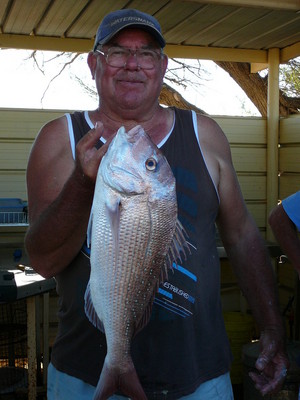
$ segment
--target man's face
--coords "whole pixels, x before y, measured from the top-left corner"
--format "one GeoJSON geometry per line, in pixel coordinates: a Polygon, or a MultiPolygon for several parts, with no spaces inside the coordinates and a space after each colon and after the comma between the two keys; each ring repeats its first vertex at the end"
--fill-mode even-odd
{"type": "MultiPolygon", "coordinates": [[[[152,69],[146,69],[140,68],[138,61],[134,53],[129,55],[124,66],[120,67],[115,67],[108,65],[104,55],[96,53],[94,62],[89,64],[96,82],[97,87],[101,102],[101,107],[116,107],[125,110],[135,110],[142,106],[151,107],[154,102],[157,102],[167,65],[167,56],[162,56],[157,58],[152,69]]],[[[139,29],[133,29],[127,28],[118,33],[109,43],[104,46],[101,50],[106,54],[111,47],[119,46],[130,50],[145,49],[150,49],[160,54],[160,48],[154,38],[148,33],[139,29]]]]}

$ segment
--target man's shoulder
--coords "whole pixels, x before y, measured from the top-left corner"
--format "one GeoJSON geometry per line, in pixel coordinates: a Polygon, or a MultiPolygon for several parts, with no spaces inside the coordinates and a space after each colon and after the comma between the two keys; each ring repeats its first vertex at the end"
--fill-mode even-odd
{"type": "Polygon", "coordinates": [[[65,116],[61,116],[61,117],[56,118],[45,123],[40,130],[39,135],[38,133],[38,138],[44,138],[42,139],[49,138],[50,140],[50,135],[52,138],[56,137],[60,137],[67,133],[67,120],[65,116]]]}

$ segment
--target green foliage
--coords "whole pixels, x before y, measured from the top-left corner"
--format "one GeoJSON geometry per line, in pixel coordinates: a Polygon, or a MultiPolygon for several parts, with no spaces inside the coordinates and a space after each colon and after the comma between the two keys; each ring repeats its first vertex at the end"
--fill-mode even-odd
{"type": "Polygon", "coordinates": [[[300,97],[300,57],[289,61],[287,64],[281,65],[280,70],[280,88],[286,96],[295,97],[300,97]]]}

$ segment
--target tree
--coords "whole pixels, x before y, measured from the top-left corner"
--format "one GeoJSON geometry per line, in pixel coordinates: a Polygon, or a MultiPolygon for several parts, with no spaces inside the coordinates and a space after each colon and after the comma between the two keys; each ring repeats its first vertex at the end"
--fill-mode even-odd
{"type": "Polygon", "coordinates": [[[159,100],[161,104],[168,106],[175,106],[182,109],[189,109],[201,114],[207,114],[204,110],[200,109],[194,105],[190,103],[177,91],[165,82],[164,82],[161,93],[160,94],[159,100]]]}
{"type": "MultiPolygon", "coordinates": [[[[239,85],[244,91],[260,112],[262,116],[267,116],[267,103],[268,81],[268,76],[257,73],[251,74],[249,63],[225,62],[217,62],[217,64],[227,72],[239,85]]],[[[290,61],[289,63],[280,67],[280,82],[279,105],[279,110],[280,116],[286,116],[292,114],[299,113],[300,109],[300,60],[295,59],[290,61]]]]}
{"type": "MultiPolygon", "coordinates": [[[[207,72],[202,67],[200,60],[190,60],[172,59],[172,66],[168,68],[160,98],[161,103],[170,106],[175,105],[182,108],[189,108],[201,113],[206,113],[199,109],[182,97],[174,87],[177,85],[185,87],[190,85],[197,86],[201,86],[201,82],[207,78],[207,72]]],[[[225,70],[244,91],[263,116],[267,116],[267,103],[268,81],[267,73],[251,73],[249,63],[227,62],[215,62],[218,66],[225,70]]],[[[279,110],[280,116],[286,116],[292,114],[299,113],[300,109],[300,58],[289,61],[291,62],[280,66],[280,79],[279,110]]],[[[66,61],[50,81],[45,91],[46,92],[51,82],[63,72],[67,66],[71,64],[80,54],[60,53],[54,58],[66,57],[66,61]]],[[[83,89],[87,91],[92,97],[97,95],[94,89],[76,77],[75,79],[79,82],[83,89]]],[[[40,71],[43,72],[43,65],[38,61],[35,50],[30,57],[37,66],[40,71]]]]}
{"type": "MultiPolygon", "coordinates": [[[[188,63],[181,60],[174,59],[169,65],[169,67],[165,76],[164,82],[159,99],[160,103],[167,106],[176,106],[183,109],[191,109],[202,114],[207,114],[205,111],[197,107],[189,102],[173,87],[171,85],[178,85],[186,88],[190,85],[197,86],[201,86],[203,82],[198,78],[201,76],[202,81],[207,79],[208,71],[204,70],[199,60],[192,60],[188,63]]],[[[97,93],[92,87],[77,76],[75,76],[75,79],[86,93],[93,97],[97,98],[97,93]]],[[[50,82],[60,74],[58,73],[50,82]]]]}
{"type": "MultiPolygon", "coordinates": [[[[216,64],[226,71],[244,91],[249,98],[258,109],[262,116],[267,116],[267,103],[268,81],[268,76],[266,73],[262,74],[258,73],[251,73],[249,63],[227,62],[216,62],[216,64]]],[[[299,113],[300,109],[300,58],[289,61],[287,64],[280,66],[280,81],[279,104],[279,110],[280,116],[284,116],[299,113]]],[[[167,105],[176,105],[178,93],[167,85],[164,85],[163,92],[163,99],[167,105]],[[173,100],[176,104],[172,103],[173,100]]],[[[173,72],[174,77],[173,82],[181,85],[183,81],[182,77],[176,81],[176,73],[173,72]]],[[[192,108],[190,104],[181,97],[180,101],[185,103],[183,108],[192,108]]],[[[181,61],[181,68],[186,69],[190,72],[189,65],[181,61]]],[[[197,75],[194,70],[194,77],[197,75]]],[[[200,69],[197,74],[200,75],[200,69]]]]}
{"type": "Polygon", "coordinates": [[[291,60],[288,64],[282,66],[281,71],[281,75],[282,79],[280,83],[281,83],[281,87],[283,91],[286,95],[290,95],[292,97],[299,97],[300,91],[300,56],[299,58],[291,60]]]}

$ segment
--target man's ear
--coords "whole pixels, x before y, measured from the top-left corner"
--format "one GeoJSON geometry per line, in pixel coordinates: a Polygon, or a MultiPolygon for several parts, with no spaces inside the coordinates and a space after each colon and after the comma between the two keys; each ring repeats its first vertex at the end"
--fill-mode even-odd
{"type": "Polygon", "coordinates": [[[94,52],[93,53],[92,51],[88,53],[87,62],[91,72],[92,78],[93,79],[95,79],[95,74],[97,63],[97,57],[94,52]]]}
{"type": "Polygon", "coordinates": [[[165,53],[163,56],[163,61],[164,75],[166,71],[167,70],[168,62],[168,57],[165,53]]]}

